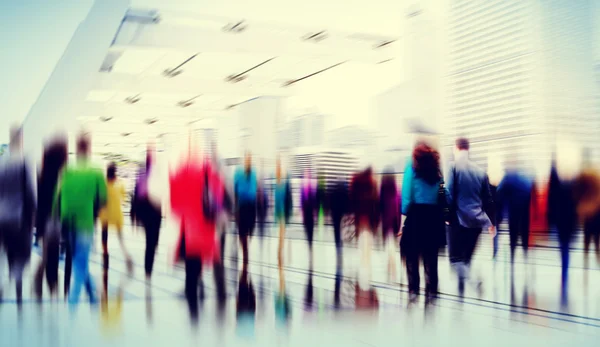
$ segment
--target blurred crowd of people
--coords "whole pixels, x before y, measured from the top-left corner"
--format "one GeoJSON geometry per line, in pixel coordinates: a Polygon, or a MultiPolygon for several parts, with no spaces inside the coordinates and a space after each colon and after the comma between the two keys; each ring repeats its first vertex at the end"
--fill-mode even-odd
{"type": "MultiPolygon", "coordinates": [[[[471,272],[473,257],[481,232],[489,232],[494,238],[494,258],[499,247],[495,229],[507,218],[512,265],[519,241],[526,257],[531,245],[556,230],[562,262],[562,284],[567,286],[570,246],[579,225],[583,225],[585,254],[593,243],[600,262],[600,175],[591,166],[562,168],[554,162],[545,179],[533,178],[509,166],[502,175],[491,180],[487,173],[469,158],[470,142],[465,138],[456,139],[453,158],[444,175],[436,142],[423,138],[418,140],[406,164],[401,187],[397,186],[395,173],[388,168],[378,183],[371,167],[326,185],[310,171],[305,172],[301,188],[300,208],[309,251],[309,268],[313,267],[313,241],[320,214],[325,213],[332,222],[339,270],[341,269],[344,237],[342,224],[345,216],[352,216],[359,254],[358,289],[371,294],[372,255],[375,237],[380,235],[384,241],[388,263],[389,281],[395,281],[398,253],[406,269],[410,300],[415,302],[420,294],[420,262],[424,269],[426,302],[435,299],[439,292],[438,253],[447,246],[450,262],[458,280],[458,291],[462,294],[468,284],[480,291],[482,283],[471,272]]],[[[0,161],[0,263],[7,259],[11,278],[15,280],[18,302],[22,297],[23,271],[30,258],[32,245],[42,243],[42,260],[35,272],[33,290],[38,299],[42,297],[44,276],[51,295],[57,295],[59,259],[64,256],[64,295],[73,306],[79,301],[81,291],[85,289],[91,302],[97,302],[97,292],[88,267],[97,223],[100,225],[104,270],[109,268],[108,236],[110,227],[115,230],[129,274],[133,274],[134,264],[123,237],[124,221],[122,203],[128,193],[118,177],[117,166],[111,162],[104,171],[90,163],[92,135],[83,132],[76,137],[76,159],[68,160],[68,138],[63,135],[57,136],[46,144],[37,178],[22,152],[22,130],[16,127],[10,130],[10,151],[0,161]]],[[[177,222],[179,235],[173,262],[185,264],[185,294],[193,312],[203,294],[200,283],[203,267],[213,267],[217,296],[221,301],[226,297],[224,263],[225,234],[231,219],[235,220],[243,261],[243,275],[240,280],[240,293],[252,292],[247,270],[250,258],[249,242],[257,225],[259,237],[264,235],[268,213],[272,213],[279,232],[278,259],[281,270],[284,262],[286,228],[294,211],[290,176],[283,170],[281,159],[277,158],[273,194],[268,193],[253,164],[251,152],[245,154],[244,163],[235,173],[232,182],[228,182],[216,154],[206,157],[190,149],[176,168],[172,166],[166,179],[157,168],[155,148],[149,145],[132,194],[130,216],[133,225],[144,229],[146,247],[144,261],[146,281],[150,284],[165,208],[177,222]]],[[[283,296],[276,302],[285,310],[285,286],[282,279],[280,290],[283,296]]]]}

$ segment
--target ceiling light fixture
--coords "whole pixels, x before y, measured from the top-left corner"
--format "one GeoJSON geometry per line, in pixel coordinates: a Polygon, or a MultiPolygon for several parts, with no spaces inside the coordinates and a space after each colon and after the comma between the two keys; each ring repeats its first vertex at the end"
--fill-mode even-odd
{"type": "Polygon", "coordinates": [[[122,135],[120,136],[127,137],[129,136],[133,133],[129,132],[124,132],[120,134],[122,135]]]}
{"type": "Polygon", "coordinates": [[[194,100],[202,95],[203,94],[201,94],[194,96],[194,97],[187,100],[183,100],[178,102],[177,105],[178,106],[183,108],[188,107],[194,104],[194,100]]]}
{"type": "Polygon", "coordinates": [[[247,29],[248,25],[246,24],[244,20],[243,20],[236,23],[229,23],[222,28],[223,31],[233,33],[239,33],[243,32],[247,29]]]}
{"type": "Polygon", "coordinates": [[[380,43],[375,45],[374,48],[374,49],[378,49],[389,45],[395,42],[397,40],[389,40],[381,42],[380,43]]]}
{"type": "Polygon", "coordinates": [[[184,61],[174,68],[172,69],[166,69],[162,74],[166,77],[172,78],[177,76],[183,72],[180,68],[193,59],[199,54],[197,53],[196,53],[184,61]]]}
{"type": "Polygon", "coordinates": [[[314,76],[319,74],[336,67],[345,63],[345,61],[333,65],[321,70],[315,72],[300,78],[294,80],[290,80],[284,83],[282,87],[287,87],[291,85],[296,83],[314,76]]]}
{"type": "Polygon", "coordinates": [[[134,104],[140,101],[141,99],[140,94],[136,94],[138,95],[127,97],[124,101],[130,104],[134,104]]]}
{"type": "Polygon", "coordinates": [[[107,122],[113,119],[113,117],[111,116],[101,116],[99,117],[100,121],[105,122],[107,122]]]}
{"type": "Polygon", "coordinates": [[[158,119],[157,118],[151,118],[147,119],[143,122],[146,123],[148,125],[156,124],[154,123],[158,122],[158,119]]]}
{"type": "Polygon", "coordinates": [[[327,32],[324,30],[323,30],[316,33],[310,33],[302,37],[302,39],[306,41],[310,41],[319,42],[327,38],[328,36],[327,32]]]}
{"type": "Polygon", "coordinates": [[[273,57],[271,58],[266,60],[240,73],[233,75],[227,76],[226,81],[233,83],[237,83],[242,81],[246,79],[247,78],[246,74],[251,71],[256,69],[261,66],[275,59],[277,57],[273,57]]]}

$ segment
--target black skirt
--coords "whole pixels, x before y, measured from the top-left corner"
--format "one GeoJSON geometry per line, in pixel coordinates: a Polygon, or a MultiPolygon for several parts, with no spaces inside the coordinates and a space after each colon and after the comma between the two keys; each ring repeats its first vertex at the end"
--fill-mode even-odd
{"type": "Polygon", "coordinates": [[[438,247],[442,247],[446,245],[446,236],[443,209],[439,205],[425,204],[414,204],[410,206],[404,225],[402,237],[400,243],[401,251],[404,253],[408,248],[412,248],[418,245],[429,245],[438,247]]]}

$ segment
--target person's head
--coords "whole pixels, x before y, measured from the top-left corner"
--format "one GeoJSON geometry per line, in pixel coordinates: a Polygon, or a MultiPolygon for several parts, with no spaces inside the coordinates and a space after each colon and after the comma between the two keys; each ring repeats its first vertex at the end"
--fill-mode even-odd
{"type": "Polygon", "coordinates": [[[21,150],[22,146],[22,127],[18,125],[13,125],[10,130],[9,138],[10,140],[9,148],[11,152],[17,152],[21,150]]]}
{"type": "Polygon", "coordinates": [[[456,139],[455,143],[454,154],[456,158],[461,152],[468,152],[470,149],[470,143],[468,139],[463,137],[456,139]]]}
{"type": "Polygon", "coordinates": [[[276,160],[276,178],[279,180],[282,176],[281,160],[279,156],[278,156],[276,160]]]}
{"type": "Polygon", "coordinates": [[[440,156],[437,150],[425,143],[420,143],[413,149],[413,168],[416,176],[426,181],[427,183],[432,184],[438,183],[441,177],[440,160],[440,156]]]}
{"type": "Polygon", "coordinates": [[[252,155],[250,151],[246,151],[245,156],[244,166],[246,171],[248,172],[251,170],[252,164],[252,155]]]}
{"type": "Polygon", "coordinates": [[[108,165],[107,170],[107,174],[106,174],[108,182],[109,181],[114,181],[116,178],[117,172],[117,168],[116,163],[112,162],[108,165]]]}
{"type": "Polygon", "coordinates": [[[51,176],[57,175],[67,162],[68,156],[68,138],[62,136],[58,136],[53,139],[45,146],[42,163],[42,178],[47,174],[51,176]]]}
{"type": "Polygon", "coordinates": [[[82,159],[86,159],[89,157],[91,148],[91,137],[89,133],[85,132],[81,132],[78,136],[77,138],[76,145],[76,154],[78,158],[82,159]]]}

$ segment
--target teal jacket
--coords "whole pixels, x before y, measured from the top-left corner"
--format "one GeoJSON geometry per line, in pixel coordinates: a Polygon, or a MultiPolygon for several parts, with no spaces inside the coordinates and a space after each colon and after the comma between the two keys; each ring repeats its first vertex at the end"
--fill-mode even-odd
{"type": "Polygon", "coordinates": [[[410,204],[429,204],[434,205],[438,203],[439,185],[440,181],[433,185],[429,184],[419,177],[416,177],[412,166],[412,158],[409,158],[406,163],[402,186],[402,214],[407,215],[410,204]]]}

